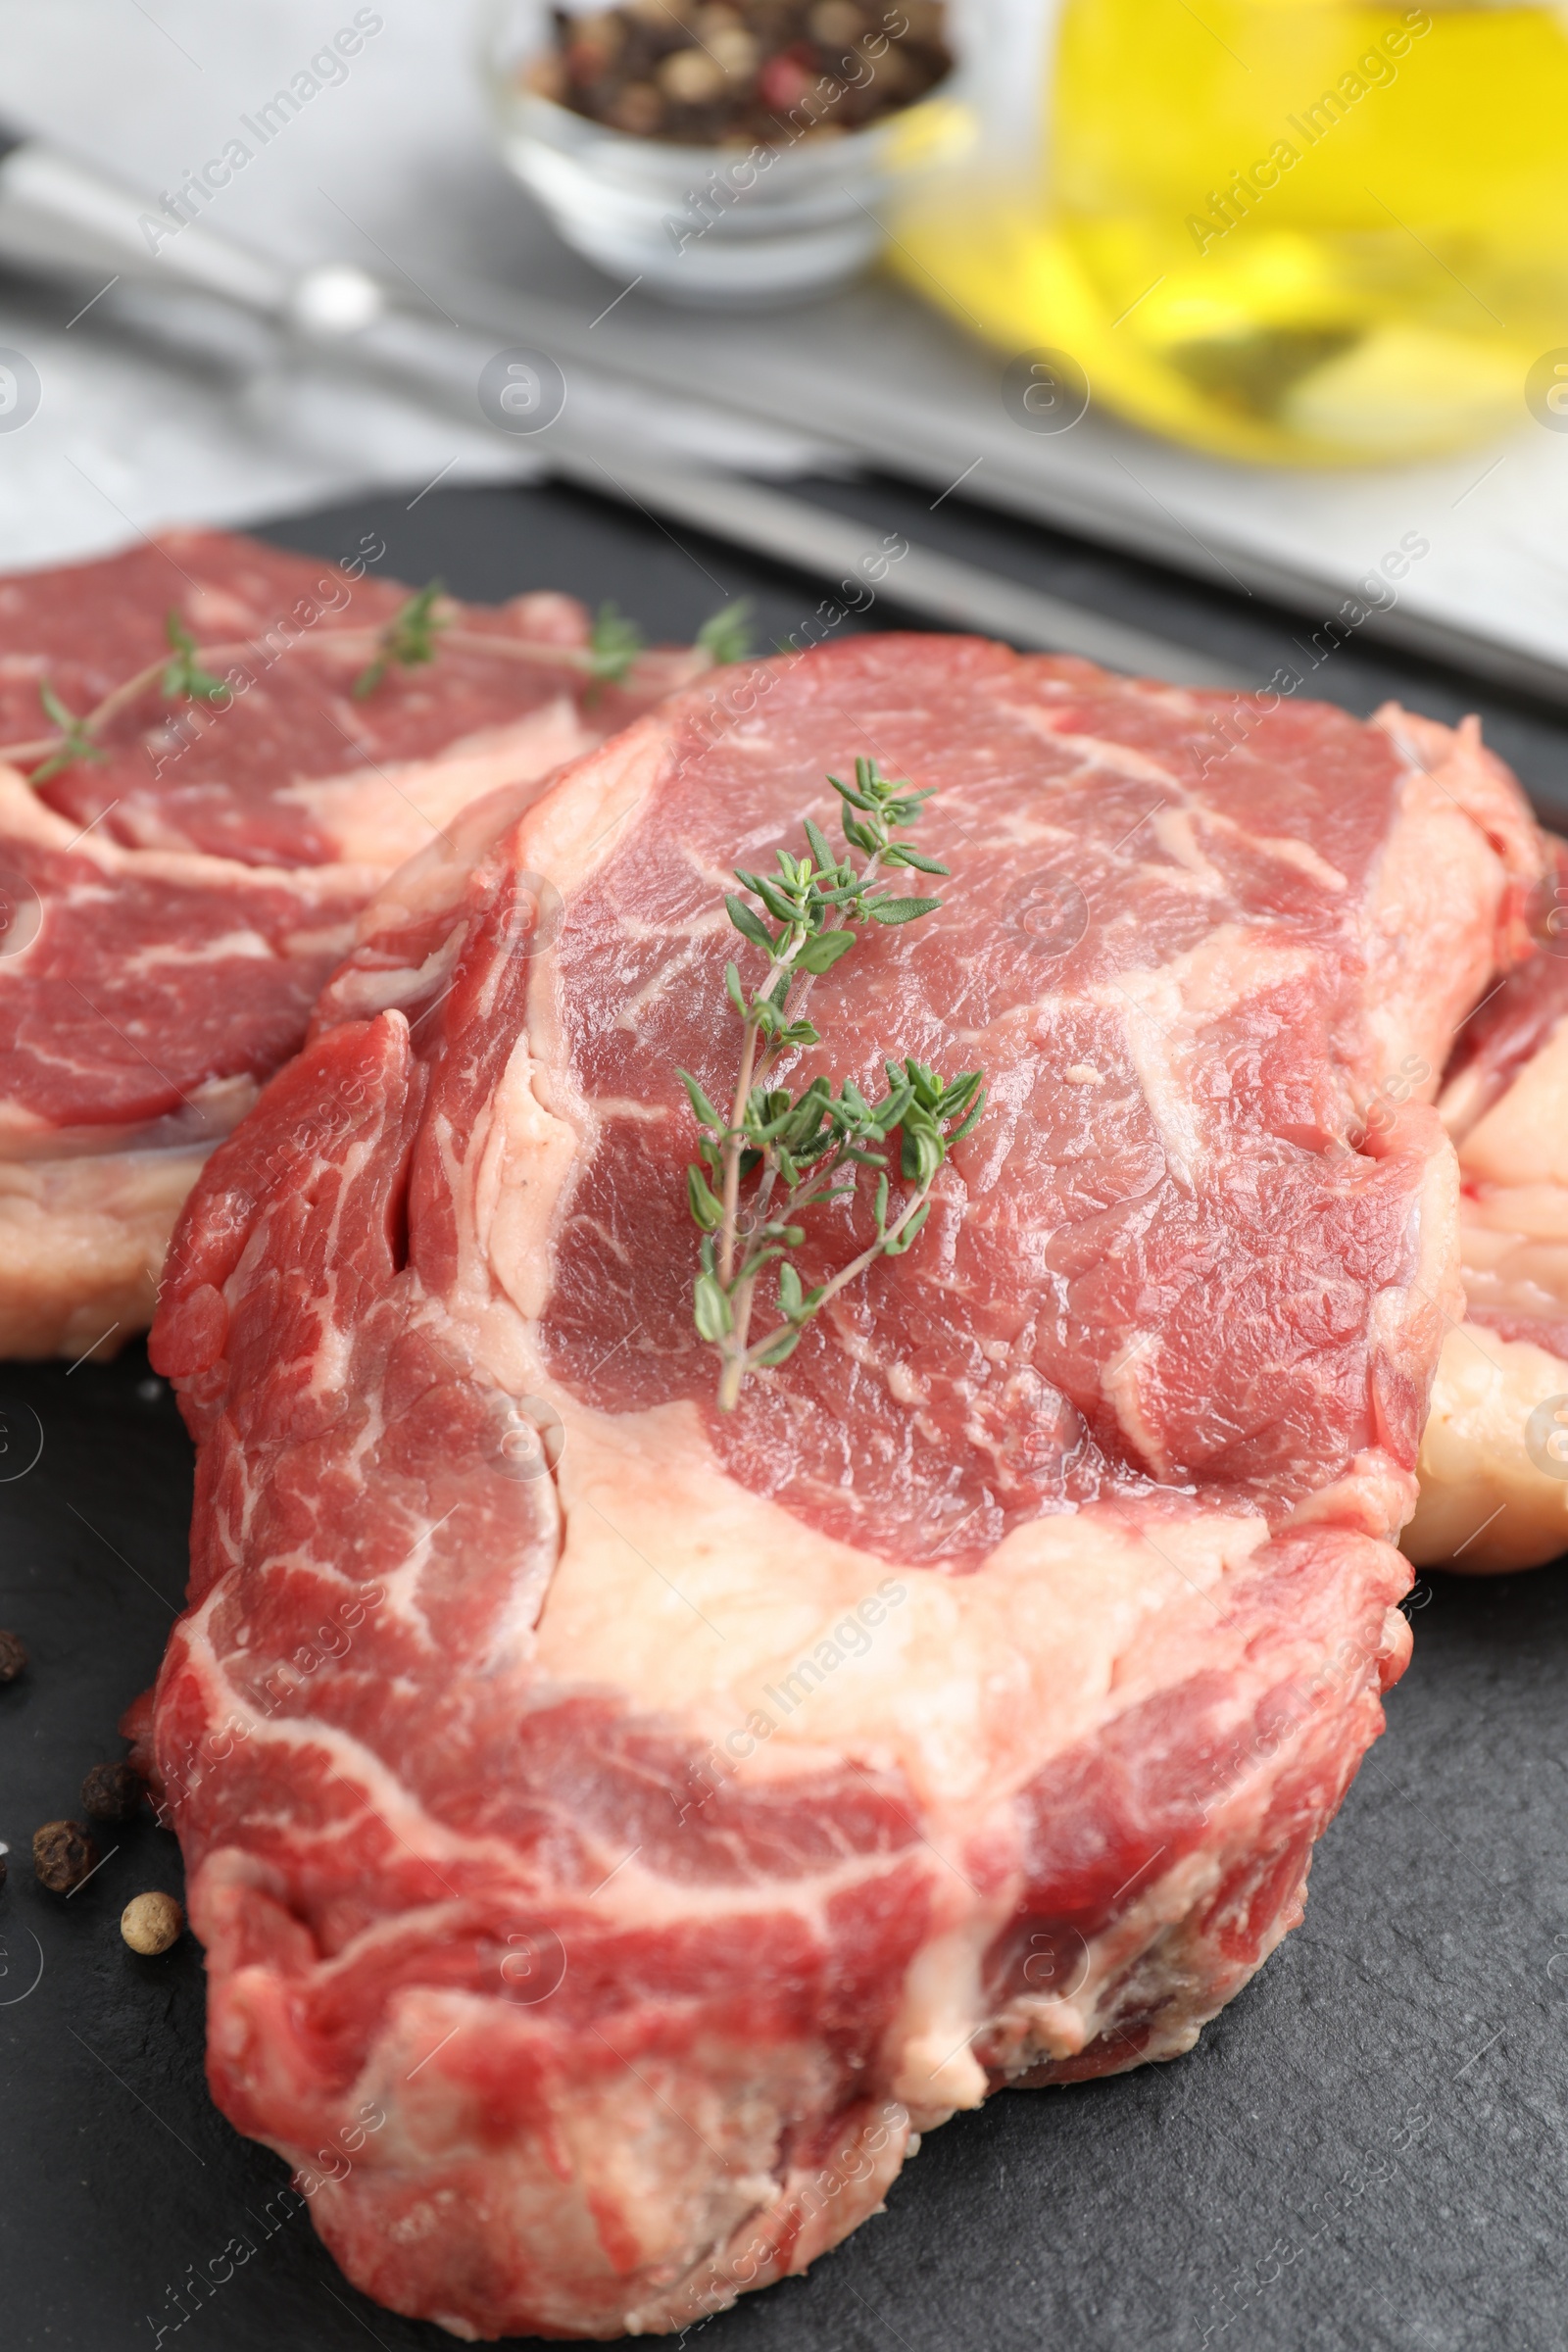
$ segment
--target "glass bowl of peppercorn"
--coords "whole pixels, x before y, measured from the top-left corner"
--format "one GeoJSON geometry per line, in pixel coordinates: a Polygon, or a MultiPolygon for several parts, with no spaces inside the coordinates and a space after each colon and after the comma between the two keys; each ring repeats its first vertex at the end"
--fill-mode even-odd
{"type": "Polygon", "coordinates": [[[943,0],[628,0],[576,13],[529,0],[506,0],[495,10],[487,62],[505,156],[567,243],[606,272],[671,301],[703,306],[768,308],[842,284],[873,259],[887,238],[878,210],[896,184],[962,150],[973,130],[951,48],[943,0]]]}

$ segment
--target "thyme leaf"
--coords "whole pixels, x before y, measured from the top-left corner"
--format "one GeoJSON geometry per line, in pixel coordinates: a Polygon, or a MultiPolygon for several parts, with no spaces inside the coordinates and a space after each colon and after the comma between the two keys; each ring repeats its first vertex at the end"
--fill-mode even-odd
{"type": "Polygon", "coordinates": [[[934,898],[885,898],[868,906],[867,911],[872,919],[889,926],[902,925],[936,909],[942,903],[934,898]]]}
{"type": "Polygon", "coordinates": [[[103,760],[107,755],[93,740],[88,730],[88,721],[66,708],[47,680],[42,680],[39,687],[40,701],[46,714],[60,732],[61,740],[58,747],[44,759],[41,764],[31,770],[28,781],[35,785],[50,779],[79,759],[103,760]]]}
{"type": "Polygon", "coordinates": [[[726,665],[745,660],[752,651],[752,636],[750,622],[753,605],[750,598],[736,601],[711,615],[698,631],[696,645],[709,656],[713,665],[726,665]]]}
{"type": "Polygon", "coordinates": [[[612,602],[602,604],[591,628],[589,642],[589,674],[598,682],[617,684],[623,681],[645,643],[643,633],[636,623],[620,613],[612,602]]]}
{"type": "Polygon", "coordinates": [[[366,668],[355,678],[350,691],[354,699],[365,700],[377,689],[391,667],[412,668],[434,661],[438,635],[448,622],[435,609],[437,601],[444,593],[444,581],[435,577],[396,612],[378,634],[376,655],[366,668]]]}
{"type": "Polygon", "coordinates": [[[160,692],[169,700],[186,699],[221,705],[233,698],[228,681],[202,666],[196,641],[183,623],[177,610],[172,607],[166,617],[166,639],[172,651],[160,681],[160,692]]]}

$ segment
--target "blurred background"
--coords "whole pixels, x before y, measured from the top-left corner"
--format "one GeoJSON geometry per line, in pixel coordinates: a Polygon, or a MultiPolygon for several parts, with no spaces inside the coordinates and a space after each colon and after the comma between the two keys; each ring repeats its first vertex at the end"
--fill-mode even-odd
{"type": "Polygon", "coordinates": [[[670,0],[552,12],[526,0],[471,7],[275,0],[216,11],[197,0],[6,0],[5,128],[23,142],[0,167],[0,558],[17,565],[99,551],[170,518],[250,521],[380,489],[576,475],[617,454],[661,466],[782,482],[895,478],[982,534],[1037,526],[1303,617],[1308,661],[1324,627],[1436,662],[1554,706],[1568,693],[1568,585],[1561,555],[1568,422],[1568,16],[1552,6],[1368,7],[1331,0],[670,0]],[[62,242],[60,157],[74,158],[126,192],[117,220],[71,192],[62,242]],[[426,337],[412,373],[388,359],[393,328],[426,337]],[[521,370],[477,389],[484,358],[512,350],[521,370]],[[231,246],[266,265],[239,301],[231,246]]]}

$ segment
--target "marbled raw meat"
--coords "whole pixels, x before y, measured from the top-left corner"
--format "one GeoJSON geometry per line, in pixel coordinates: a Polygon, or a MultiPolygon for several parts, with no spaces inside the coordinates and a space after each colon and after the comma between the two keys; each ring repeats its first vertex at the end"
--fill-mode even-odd
{"type": "MultiPolygon", "coordinates": [[[[807,2262],[875,2209],[918,2133],[1004,2084],[1063,2082],[1180,2053],[1300,1915],[1307,1868],[1406,1658],[1402,1524],[1445,1317],[1457,1311],[1457,1166],[1435,1113],[1407,1104],[1355,1152],[1345,1127],[1408,1057],[1436,1069],[1512,939],[1542,850],[1518,791],[1484,760],[1410,757],[1398,731],[1319,707],[1261,709],[1240,749],[1215,756],[1228,703],[971,641],[886,636],[751,668],[675,698],[521,806],[486,803],[380,894],[300,1056],[206,1168],[180,1230],[153,1341],[200,1448],[190,1601],[136,1731],[185,1848],[192,1923],[208,1948],[211,2083],[226,2114],[298,2166],[325,2242],[369,2294],[467,2337],[673,2329],[807,2262]],[[841,1295],[791,1359],[718,1416],[713,1359],[691,1333],[683,1062],[722,1097],[737,1048],[722,990],[726,874],[796,841],[858,752],[935,791],[921,837],[956,868],[939,915],[865,939],[815,990],[825,1063],[873,1086],[884,1049],[990,1071],[991,1108],[944,1172],[918,1245],[841,1295]]],[[[840,1264],[855,1241],[820,1218],[806,1258],[840,1264]]]]}

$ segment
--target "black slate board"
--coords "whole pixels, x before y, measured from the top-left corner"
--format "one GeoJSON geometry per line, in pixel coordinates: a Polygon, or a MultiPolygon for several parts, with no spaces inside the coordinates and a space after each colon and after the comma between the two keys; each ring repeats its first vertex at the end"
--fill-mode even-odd
{"type": "MultiPolygon", "coordinates": [[[[1306,1922],[1184,2061],[1063,2092],[1007,2094],[931,2136],[878,2219],[813,2271],[695,2330],[717,2352],[1034,2352],[1040,2347],[1443,2352],[1561,2346],[1568,2290],[1564,2191],[1568,2150],[1568,1589],[1560,1569],[1489,1583],[1428,1577],[1412,1596],[1416,1661],[1390,1702],[1390,1724],[1317,1856],[1306,1922]]],[[[162,1960],[137,1960],[119,1939],[117,1916],[132,1892],[180,1883],[174,1842],[144,1818],[71,1899],[36,1888],[25,1849],[37,1823],[75,1811],[82,1773],[114,1754],[119,1711],[152,1678],[182,1583],[191,1459],[172,1397],[136,1347],[111,1365],[0,1366],[0,1620],[27,1641],[32,1668],[0,1695],[0,1832],[13,1849],[0,1922],[0,2345],[29,2352],[108,2352],[178,2342],[182,2352],[347,2352],[371,2340],[394,2352],[452,2341],[368,2304],[334,2270],[275,2159],[231,2132],[202,2083],[202,1959],[189,1937],[162,1960]]],[[[761,642],[788,635],[815,606],[815,586],[564,491],[529,490],[375,501],[278,524],[270,537],[331,555],[379,530],[397,572],[485,597],[547,584],[616,600],[655,633],[681,636],[729,595],[755,595],[761,642]]],[[[915,533],[1267,672],[1298,637],[1291,620],[952,504],[934,516],[905,488],[862,482],[813,488],[880,532],[915,533]]],[[[1349,648],[1324,665],[1318,690],[1362,711],[1391,692],[1446,717],[1477,702],[1459,683],[1349,648]]],[[[1488,729],[1548,809],[1567,810],[1564,729],[1541,713],[1485,696],[1488,729]]]]}

